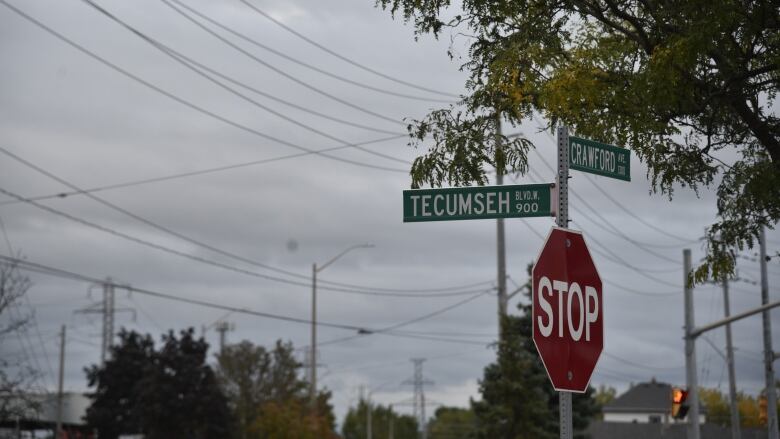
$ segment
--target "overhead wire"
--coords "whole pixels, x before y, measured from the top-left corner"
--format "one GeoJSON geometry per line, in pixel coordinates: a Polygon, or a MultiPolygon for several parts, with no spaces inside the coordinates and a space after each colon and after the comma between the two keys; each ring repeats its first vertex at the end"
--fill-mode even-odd
{"type": "MultiPolygon", "coordinates": [[[[266,318],[310,325],[311,321],[303,318],[299,318],[264,312],[196,299],[188,298],[124,284],[109,283],[104,279],[100,279],[66,270],[45,265],[26,260],[0,255],[0,259],[18,263],[21,268],[29,271],[86,282],[108,284],[118,288],[153,297],[170,300],[237,313],[257,316],[266,318]]],[[[358,326],[319,321],[315,323],[319,326],[357,331],[366,329],[358,326]]]]}
{"type": "MultiPolygon", "coordinates": [[[[590,176],[585,175],[585,178],[601,193],[616,206],[630,216],[645,226],[671,238],[678,240],[683,244],[692,244],[700,242],[702,239],[691,239],[678,236],[667,231],[649,222],[632,211],[619,202],[606,191],[598,185],[595,182],[590,176]]],[[[536,115],[534,113],[533,120],[537,123],[537,127],[546,134],[548,138],[555,142],[552,136],[543,126],[543,125],[536,115]]],[[[644,245],[650,246],[654,245],[663,248],[661,245],[655,244],[644,243],[644,245]]],[[[676,246],[672,248],[680,248],[676,246]]]]}
{"type": "MultiPolygon", "coordinates": [[[[233,253],[196,239],[154,222],[95,195],[54,174],[0,146],[0,152],[22,164],[72,189],[74,193],[82,194],[95,201],[109,208],[165,233],[176,237],[194,245],[202,247],[227,257],[252,265],[295,277],[308,280],[309,276],[287,270],[277,268],[243,256],[233,253]]],[[[452,291],[467,288],[472,288],[490,282],[488,281],[453,287],[418,289],[406,289],[374,287],[320,280],[320,283],[357,289],[370,290],[387,293],[429,293],[440,292],[444,294],[428,296],[446,297],[456,295],[465,295],[473,293],[473,290],[461,292],[452,291]]],[[[401,297],[400,294],[387,295],[401,297]]],[[[420,297],[415,294],[409,297],[420,297]]],[[[328,287],[320,287],[326,289],[328,287]]]]}
{"type": "Polygon", "coordinates": [[[225,44],[249,58],[282,76],[320,95],[354,109],[377,118],[402,126],[407,126],[402,121],[393,118],[376,112],[348,101],[316,87],[274,66],[217,33],[172,4],[169,0],[159,0],[164,4],[181,16],[225,44]]]}
{"type": "MultiPolygon", "coordinates": [[[[233,306],[180,296],[125,284],[108,283],[117,288],[152,297],[169,300],[236,313],[301,324],[312,325],[312,320],[294,317],[233,306]]],[[[107,281],[90,276],[21,259],[0,255],[0,260],[17,263],[21,269],[28,271],[80,281],[106,284],[107,281]]],[[[349,324],[335,323],[318,320],[315,324],[324,327],[354,331],[361,333],[374,333],[407,338],[415,338],[438,341],[470,343],[465,341],[436,337],[421,337],[402,334],[396,334],[388,331],[382,332],[383,328],[377,329],[349,324]]],[[[482,296],[484,292],[476,296],[427,314],[428,318],[435,316],[482,296]]],[[[413,322],[419,322],[421,318],[417,317],[413,322]]],[[[406,324],[406,322],[400,322],[397,326],[406,324]]]]}
{"type": "MultiPolygon", "coordinates": [[[[38,322],[37,315],[29,298],[29,295],[25,293],[21,295],[25,300],[29,309],[31,310],[31,314],[26,318],[32,321],[32,326],[34,329],[37,336],[38,343],[44,356],[49,375],[53,380],[55,376],[49,354],[42,336],[38,322]]],[[[2,217],[0,217],[0,231],[2,232],[4,240],[10,254],[14,254],[15,252],[10,240],[9,236],[2,217]]],[[[16,305],[19,311],[21,308],[21,304],[11,302],[11,305],[16,305]]],[[[28,339],[32,353],[36,355],[35,351],[32,348],[32,344],[28,339]]],[[[23,330],[23,328],[18,328],[17,331],[23,330]]],[[[10,308],[8,312],[14,312],[10,308]]]]}
{"type": "MultiPolygon", "coordinates": [[[[80,224],[129,241],[160,251],[226,270],[250,276],[292,285],[310,287],[311,283],[291,280],[249,270],[237,267],[217,261],[178,250],[141,238],[124,233],[33,201],[27,200],[24,197],[0,187],[0,193],[24,201],[37,208],[80,224]]],[[[402,293],[393,293],[373,291],[366,291],[328,286],[322,286],[321,289],[325,290],[350,294],[391,297],[409,297],[420,298],[443,297],[472,294],[480,290],[418,294],[402,293]]]]}
{"type": "Polygon", "coordinates": [[[457,94],[448,93],[415,84],[383,73],[342,55],[314,40],[309,38],[273,17],[258,7],[244,0],[240,1],[254,11],[297,37],[319,49],[337,58],[363,70],[391,81],[411,87],[420,90],[453,98],[460,98],[457,94]]]}
{"type": "MultiPolygon", "coordinates": [[[[355,335],[326,341],[318,343],[318,346],[329,345],[343,342],[370,335],[381,334],[389,334],[408,338],[435,339],[444,341],[445,339],[440,337],[407,333],[395,332],[398,329],[439,315],[477,299],[478,298],[484,296],[487,292],[482,292],[448,306],[403,322],[378,329],[369,331],[362,331],[355,335]]],[[[451,341],[456,340],[448,337],[446,341],[451,341]]]]}
{"type": "MultiPolygon", "coordinates": [[[[605,246],[601,245],[602,249],[603,248],[614,257],[613,261],[622,265],[630,269],[640,275],[654,281],[668,286],[677,287],[678,285],[664,280],[648,274],[644,271],[628,263],[621,258],[615,254],[605,246]]],[[[599,242],[591,237],[589,241],[599,242]]],[[[543,162],[552,170],[549,164],[545,161],[543,162]]],[[[539,157],[544,160],[542,156],[539,153],[539,157]]],[[[535,170],[530,172],[535,173],[535,170]]],[[[570,192],[573,189],[569,188],[570,192]]]]}
{"type": "Polygon", "coordinates": [[[657,366],[640,363],[635,362],[621,357],[611,353],[604,351],[602,355],[628,365],[636,367],[643,369],[652,370],[662,371],[667,370],[679,370],[684,368],[684,365],[674,366],[657,366]]]}
{"type": "MultiPolygon", "coordinates": [[[[191,237],[161,225],[95,195],[85,192],[77,186],[66,180],[28,161],[0,146],[0,152],[22,164],[74,190],[107,207],[156,229],[192,244],[245,263],[292,276],[309,280],[308,276],[274,267],[222,249],[191,237]]],[[[386,294],[390,296],[405,297],[442,297],[473,294],[475,290],[461,291],[452,291],[467,288],[473,288],[488,282],[482,282],[454,287],[422,289],[397,289],[365,286],[320,280],[320,283],[333,284],[351,288],[369,290],[376,290],[377,295],[385,295],[378,292],[391,293],[434,292],[441,292],[442,294],[432,294],[426,295],[414,294],[406,296],[399,294],[386,294]]],[[[321,286],[322,289],[330,289],[326,286],[321,286]]]]}
{"type": "MultiPolygon", "coordinates": [[[[353,144],[345,140],[301,122],[253,99],[220,82],[192,66],[185,61],[185,57],[164,44],[140,31],[96,3],[92,0],[82,0],[82,2],[88,5],[108,18],[129,31],[159,51],[194,73],[245,101],[274,115],[288,122],[321,136],[340,143],[344,146],[350,146],[361,151],[389,160],[411,165],[409,161],[368,149],[360,145],[353,144]]],[[[406,137],[406,134],[398,134],[396,138],[406,137]]]]}
{"type": "MultiPolygon", "coordinates": [[[[26,197],[33,201],[43,201],[58,198],[64,198],[75,195],[84,195],[88,193],[100,192],[105,191],[173,180],[183,178],[202,175],[270,163],[314,154],[314,151],[291,154],[265,159],[256,160],[215,167],[208,168],[156,177],[130,181],[119,183],[87,188],[81,191],[59,192],[50,194],[26,197]]],[[[4,205],[22,203],[23,201],[12,199],[0,202],[0,206],[4,205]]],[[[337,146],[318,150],[323,152],[344,149],[344,146],[337,146]]]]}
{"type": "MultiPolygon", "coordinates": [[[[392,172],[407,173],[407,169],[390,168],[330,155],[320,151],[310,149],[272,136],[227,118],[193,103],[161,88],[124,69],[89,50],[26,13],[4,0],[0,0],[1,4],[22,18],[91,58],[132,80],[197,112],[253,135],[304,151],[311,154],[315,154],[332,160],[368,168],[392,172]]],[[[356,142],[351,145],[365,144],[363,142],[356,142]]],[[[371,140],[372,144],[378,140],[371,140]]]]}
{"type": "MultiPolygon", "coordinates": [[[[609,225],[613,233],[651,255],[663,260],[675,263],[679,262],[660,254],[648,248],[646,244],[633,239],[627,236],[609,221],[605,218],[586,202],[584,198],[577,193],[573,188],[569,187],[569,192],[585,206],[605,224],[609,225]]],[[[553,168],[541,154],[538,150],[534,150],[543,163],[551,172],[555,172],[553,168]]],[[[579,210],[580,215],[597,225],[599,223],[588,217],[585,213],[575,207],[574,210],[579,210]]]]}
{"type": "Polygon", "coordinates": [[[451,103],[453,100],[447,100],[406,94],[362,83],[331,72],[289,55],[286,53],[275,49],[230,27],[193,7],[178,0],[171,0],[172,2],[189,11],[203,20],[253,45],[280,57],[306,68],[339,81],[355,86],[384,94],[413,100],[430,102],[451,103]]]}

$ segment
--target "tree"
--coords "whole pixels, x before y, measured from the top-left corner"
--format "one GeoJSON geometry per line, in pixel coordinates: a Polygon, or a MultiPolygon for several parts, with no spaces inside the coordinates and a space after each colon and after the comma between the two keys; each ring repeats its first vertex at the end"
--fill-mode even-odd
{"type": "MultiPolygon", "coordinates": [[[[716,389],[701,388],[699,394],[701,399],[707,410],[707,420],[712,423],[724,426],[731,426],[730,404],[728,397],[716,389]]],[[[742,392],[737,392],[737,404],[740,420],[741,427],[757,428],[766,426],[765,421],[762,423],[760,405],[760,399],[763,395],[763,393],[757,398],[746,394],[742,392]]],[[[777,412],[780,414],[780,407],[777,412]]]]}
{"type": "Polygon", "coordinates": [[[89,426],[98,430],[101,438],[115,438],[122,434],[142,434],[149,439],[158,439],[174,437],[193,438],[225,437],[229,435],[229,412],[226,399],[219,388],[213,371],[206,363],[208,344],[202,339],[195,339],[193,328],[180,332],[178,339],[172,331],[162,337],[162,346],[156,351],[151,336],[123,330],[119,333],[120,344],[111,348],[111,358],[101,367],[94,365],[86,370],[89,387],[96,387],[92,403],[87,411],[86,419],[89,426]]]}
{"type": "Polygon", "coordinates": [[[413,146],[427,145],[427,152],[412,165],[412,185],[483,184],[487,181],[486,166],[525,172],[530,144],[527,140],[500,138],[506,149],[495,148],[496,114],[515,126],[538,111],[553,124],[564,123],[580,136],[628,147],[647,165],[652,191],[672,197],[676,188],[717,187],[717,217],[707,232],[707,259],[696,269],[696,281],[733,273],[735,251],[753,246],[761,226],[772,228],[780,216],[780,121],[773,107],[780,82],[780,10],[774,1],[691,0],[682,2],[588,0],[465,0],[457,7],[448,0],[377,0],[377,4],[415,25],[415,33],[439,35],[448,30],[453,38],[468,38],[468,58],[461,67],[470,74],[466,83],[468,95],[455,105],[435,111],[408,126],[413,146]]]}
{"type": "Polygon", "coordinates": [[[611,402],[616,398],[617,392],[615,388],[610,386],[606,386],[602,384],[599,386],[594,395],[594,401],[598,408],[599,413],[595,416],[599,419],[603,419],[603,415],[602,408],[607,404],[611,402]]]}
{"type": "MultiPolygon", "coordinates": [[[[14,419],[38,409],[38,403],[27,397],[32,389],[39,372],[34,370],[27,364],[12,362],[9,357],[3,356],[0,360],[0,421],[14,419]]],[[[16,316],[11,311],[19,302],[29,289],[31,285],[29,278],[21,274],[17,263],[3,260],[0,264],[0,341],[12,333],[23,330],[30,320],[30,316],[20,313],[16,316]]]]}
{"type": "Polygon", "coordinates": [[[329,400],[331,395],[327,390],[319,391],[318,396],[317,413],[312,413],[309,401],[308,384],[299,377],[301,364],[295,359],[292,344],[278,340],[272,351],[245,340],[236,345],[226,346],[223,352],[217,356],[218,362],[217,374],[220,384],[228,398],[236,427],[234,434],[235,438],[245,439],[251,437],[267,437],[267,432],[282,428],[283,422],[290,421],[289,432],[312,427],[323,429],[314,431],[326,435],[333,431],[335,421],[329,400]],[[280,419],[260,419],[275,416],[280,415],[280,419]]]}
{"type": "Polygon", "coordinates": [[[153,367],[154,342],[150,335],[143,335],[122,329],[119,333],[119,343],[111,348],[111,354],[102,368],[95,364],[86,370],[88,387],[96,387],[95,392],[90,395],[92,402],[86,413],[86,423],[98,430],[101,437],[111,439],[123,434],[136,434],[142,432],[142,424],[137,408],[139,401],[139,386],[146,373],[153,367]]]}
{"type": "Polygon", "coordinates": [[[475,429],[475,419],[474,412],[470,409],[454,407],[439,407],[436,411],[433,418],[428,422],[428,437],[431,439],[467,439],[472,437],[475,429]]]}
{"type": "Polygon", "coordinates": [[[333,426],[327,416],[311,413],[303,399],[289,399],[279,402],[266,402],[260,408],[261,416],[256,417],[249,429],[250,436],[265,439],[337,439],[338,437],[333,431],[333,426]]]}
{"type": "Polygon", "coordinates": [[[723,426],[731,426],[730,404],[726,397],[717,389],[700,388],[699,391],[699,397],[707,411],[707,422],[723,426]]]}
{"type": "MultiPolygon", "coordinates": [[[[479,384],[482,400],[472,400],[471,405],[476,417],[476,437],[482,439],[554,438],[559,434],[558,411],[558,393],[553,390],[543,365],[536,351],[532,338],[532,323],[530,306],[518,305],[522,312],[521,317],[507,316],[502,318],[501,329],[502,335],[498,344],[497,360],[485,368],[484,375],[479,384]]],[[[574,431],[583,431],[598,412],[598,406],[593,397],[593,389],[589,388],[584,394],[573,394],[572,402],[574,431]]],[[[530,280],[525,286],[526,297],[530,297],[530,280]]],[[[529,275],[531,268],[529,264],[528,269],[529,275]]]]}
{"type": "MultiPolygon", "coordinates": [[[[371,414],[372,436],[375,439],[388,439],[390,436],[390,430],[392,427],[393,439],[418,439],[418,425],[416,419],[411,416],[398,414],[392,410],[392,406],[386,407],[379,404],[371,404],[371,414]]],[[[367,436],[367,414],[368,404],[361,398],[356,408],[351,406],[345,417],[342,427],[342,435],[344,439],[365,439],[367,436]]]]}
{"type": "Polygon", "coordinates": [[[743,427],[750,427],[757,428],[761,427],[759,403],[758,399],[740,392],[738,394],[738,407],[740,418],[740,422],[743,427]]]}

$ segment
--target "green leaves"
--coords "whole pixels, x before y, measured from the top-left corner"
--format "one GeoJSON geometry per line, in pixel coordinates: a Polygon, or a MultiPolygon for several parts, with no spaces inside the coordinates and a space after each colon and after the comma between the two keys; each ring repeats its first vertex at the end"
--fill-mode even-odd
{"type": "Polygon", "coordinates": [[[412,186],[486,184],[492,167],[525,173],[528,140],[499,138],[491,115],[498,113],[513,126],[539,111],[553,124],[565,123],[579,136],[629,147],[647,165],[651,191],[672,197],[679,187],[697,190],[715,186],[718,194],[718,214],[708,232],[708,256],[696,275],[696,282],[733,270],[733,253],[753,245],[760,226],[773,227],[780,217],[780,198],[777,191],[780,172],[780,117],[772,110],[780,84],[780,10],[773,1],[736,2],[724,0],[694,0],[683,2],[620,2],[593,0],[464,0],[457,7],[458,20],[441,21],[451,6],[448,0],[379,0],[377,4],[415,24],[417,33],[466,33],[472,36],[468,59],[462,68],[470,74],[466,84],[469,94],[455,107],[435,111],[410,126],[411,145],[427,150],[411,167],[412,186]],[[505,161],[502,166],[498,144],[505,145],[505,161]],[[724,243],[729,251],[717,250],[724,243]]]}
{"type": "Polygon", "coordinates": [[[91,427],[97,429],[101,438],[115,438],[123,434],[142,434],[149,439],[177,437],[205,438],[226,437],[229,432],[229,415],[226,400],[218,386],[212,370],[205,362],[208,345],[203,339],[195,339],[191,327],[177,337],[172,331],[163,336],[163,345],[156,351],[152,337],[122,330],[119,335],[120,343],[111,349],[111,357],[102,367],[94,366],[86,370],[89,387],[96,387],[91,405],[87,410],[86,420],[91,427]]]}
{"type": "Polygon", "coordinates": [[[490,170],[485,168],[485,164],[499,170],[503,173],[512,172],[526,173],[527,169],[527,154],[532,145],[528,140],[520,137],[512,138],[495,134],[497,123],[495,116],[462,112],[452,108],[432,112],[423,120],[409,125],[410,135],[413,139],[411,144],[417,147],[430,139],[430,143],[425,154],[414,161],[411,172],[412,180],[412,188],[418,188],[426,184],[436,188],[446,184],[457,186],[484,185],[488,183],[490,170]]]}

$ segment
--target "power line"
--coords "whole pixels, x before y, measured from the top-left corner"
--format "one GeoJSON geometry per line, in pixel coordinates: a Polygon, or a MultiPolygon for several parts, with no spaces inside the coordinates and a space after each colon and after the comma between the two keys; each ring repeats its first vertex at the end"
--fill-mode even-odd
{"type": "MultiPolygon", "coordinates": [[[[36,333],[39,345],[46,361],[46,365],[51,377],[55,377],[56,376],[53,370],[46,346],[42,336],[35,311],[29,298],[29,295],[25,293],[26,294],[22,294],[28,306],[32,312],[28,318],[32,321],[33,325],[32,325],[36,333]]],[[[4,223],[0,216],[0,232],[1,230],[10,255],[15,253],[4,223]]],[[[35,354],[28,337],[28,342],[33,353],[34,356],[35,354]]],[[[21,306],[17,302],[16,306],[21,310],[21,306]]],[[[21,327],[16,330],[20,331],[24,329],[21,327]]],[[[20,311],[20,318],[24,318],[20,311]]],[[[9,309],[9,313],[13,310],[9,309]]]]}
{"type": "MultiPolygon", "coordinates": [[[[195,261],[227,270],[255,277],[293,285],[309,287],[310,283],[291,280],[252,271],[191,254],[121,232],[50,207],[27,199],[0,187],[0,193],[4,194],[32,205],[40,209],[97,230],[147,247],[195,261]]],[[[375,296],[424,298],[429,297],[441,297],[470,294],[476,291],[463,291],[444,293],[418,294],[389,293],[322,286],[322,288],[331,291],[352,294],[375,296]]]]}
{"type": "MultiPolygon", "coordinates": [[[[157,40],[143,33],[117,17],[95,3],[91,0],[82,0],[82,1],[113,21],[123,27],[143,40],[159,51],[175,61],[189,70],[236,96],[284,120],[316,134],[340,143],[345,146],[350,146],[367,153],[386,159],[410,165],[411,162],[365,148],[359,145],[354,145],[345,140],[327,133],[297,120],[273,109],[253,99],[218,81],[192,66],[185,61],[186,57],[180,54],[157,40]]],[[[399,134],[398,138],[406,136],[399,134]]]]}
{"type": "Polygon", "coordinates": [[[680,296],[681,292],[672,291],[658,292],[652,292],[639,290],[629,287],[607,280],[603,280],[603,283],[615,286],[615,287],[630,293],[645,296],[651,297],[666,296],[680,296]]]}
{"type": "MultiPolygon", "coordinates": [[[[166,181],[218,172],[259,165],[301,157],[314,154],[316,151],[291,154],[265,159],[256,160],[180,173],[157,177],[107,185],[84,189],[80,191],[62,192],[51,194],[27,197],[30,201],[40,201],[58,198],[65,198],[69,196],[110,190],[166,181]]],[[[360,143],[364,145],[396,139],[396,136],[360,143]]],[[[328,152],[347,148],[349,146],[337,146],[318,150],[320,152],[328,152]]],[[[0,206],[10,204],[15,204],[23,201],[15,200],[0,201],[0,206]]]]}
{"type": "Polygon", "coordinates": [[[463,342],[468,344],[472,344],[476,343],[484,345],[485,343],[430,336],[400,332],[396,332],[395,330],[439,315],[470,302],[480,297],[484,296],[487,292],[481,292],[473,296],[445,307],[412,319],[375,330],[370,330],[362,331],[355,335],[326,341],[318,344],[319,346],[335,344],[374,334],[387,334],[400,337],[455,342],[463,342]]]}
{"type": "MultiPolygon", "coordinates": [[[[192,244],[245,263],[295,277],[309,280],[308,276],[274,267],[219,248],[183,234],[154,222],[93,194],[87,192],[70,182],[30,162],[0,146],[0,152],[22,164],[72,189],[76,193],[82,194],[95,201],[111,209],[156,229],[192,244]]],[[[370,290],[377,289],[376,295],[386,295],[381,293],[439,292],[443,294],[428,294],[424,297],[444,297],[465,295],[474,293],[474,290],[462,291],[451,291],[466,288],[471,288],[481,285],[487,282],[481,282],[460,287],[436,288],[425,290],[383,288],[369,287],[351,284],[342,284],[335,282],[325,282],[350,288],[370,290]]],[[[389,296],[402,297],[422,297],[417,294],[411,294],[407,296],[400,294],[386,294],[389,296]]]]}
{"type": "MultiPolygon", "coordinates": [[[[310,320],[271,313],[236,307],[195,299],[188,298],[124,284],[109,283],[114,287],[149,296],[169,300],[242,314],[309,325],[313,324],[310,320]]],[[[0,255],[0,259],[19,264],[20,269],[69,279],[94,283],[106,283],[106,281],[89,276],[16,258],[0,255]]],[[[423,337],[385,332],[381,329],[374,329],[353,325],[323,322],[319,320],[315,323],[319,326],[355,331],[364,334],[374,333],[407,338],[414,338],[437,341],[471,343],[466,341],[435,337],[423,337]]],[[[484,292],[466,301],[462,301],[429,314],[429,318],[466,303],[484,294],[484,292]]],[[[414,321],[420,321],[417,317],[414,321]]]]}
{"type": "Polygon", "coordinates": [[[602,352],[602,354],[608,357],[623,363],[629,365],[640,368],[650,370],[656,370],[660,371],[669,370],[678,370],[683,369],[684,366],[667,366],[663,367],[647,365],[648,364],[637,363],[623,358],[607,352],[602,352]]]}
{"type": "MultiPolygon", "coordinates": [[[[82,194],[95,201],[109,208],[165,233],[176,237],[194,245],[202,247],[222,255],[256,266],[295,277],[309,280],[308,276],[271,266],[216,247],[212,245],[180,233],[152,221],[84,190],[70,182],[30,162],[0,146],[0,152],[22,164],[72,189],[74,193],[82,194]]],[[[369,290],[373,289],[388,293],[395,292],[399,293],[424,292],[449,292],[437,296],[442,297],[471,294],[473,290],[458,292],[451,291],[466,288],[472,288],[488,282],[482,282],[459,287],[437,288],[424,290],[412,289],[396,289],[369,287],[351,284],[346,284],[324,281],[324,283],[351,288],[369,290]]],[[[412,295],[412,297],[419,297],[419,295],[412,295]]]]}
{"type": "MultiPolygon", "coordinates": [[[[90,51],[12,5],[5,0],[0,0],[1,4],[27,21],[86,55],[126,77],[195,111],[246,132],[262,138],[330,159],[358,166],[393,172],[408,173],[407,169],[389,168],[330,155],[314,150],[274,137],[210,111],[163,89],[143,79],[90,51]]],[[[358,144],[353,142],[353,146],[358,144]]]]}
{"type": "MultiPolygon", "coordinates": [[[[206,307],[267,318],[311,325],[310,320],[263,312],[216,303],[183,297],[123,284],[109,283],[114,287],[154,297],[206,307]]],[[[93,277],[16,258],[0,255],[0,259],[12,262],[18,263],[20,268],[30,271],[86,282],[107,284],[106,280],[93,277]]],[[[357,331],[366,329],[358,326],[324,322],[318,320],[316,324],[320,326],[357,331]]]]}
{"type": "MultiPolygon", "coordinates": [[[[12,158],[22,164],[72,189],[68,194],[79,194],[84,195],[103,205],[166,233],[170,234],[195,245],[200,246],[246,263],[301,279],[309,279],[309,276],[275,267],[228,252],[155,223],[90,193],[96,190],[82,189],[68,181],[30,162],[0,146],[0,152],[12,158]]],[[[377,292],[392,293],[408,293],[447,292],[447,294],[431,295],[431,297],[446,297],[456,295],[464,295],[474,293],[474,290],[457,292],[453,290],[470,289],[491,282],[485,281],[466,285],[423,289],[409,289],[373,287],[322,280],[321,283],[361,290],[373,290],[377,292]]],[[[38,199],[48,199],[54,196],[38,197],[38,199]]],[[[36,201],[36,199],[28,197],[24,200],[36,201]]],[[[15,198],[13,202],[27,202],[15,198]]],[[[421,297],[415,294],[408,297],[421,297]]],[[[388,294],[388,296],[402,296],[397,294],[393,295],[388,294]]]]}
{"type": "MultiPolygon", "coordinates": [[[[647,221],[636,214],[615,199],[599,186],[595,182],[590,176],[585,175],[586,179],[600,192],[610,201],[630,216],[644,225],[660,233],[677,240],[681,241],[682,244],[693,244],[701,241],[701,239],[692,240],[688,238],[685,238],[672,234],[665,230],[647,221]]],[[[555,142],[551,134],[545,129],[543,129],[543,124],[538,119],[536,115],[533,115],[533,119],[537,124],[538,128],[545,132],[548,138],[555,142]]],[[[655,245],[661,248],[661,246],[657,244],[644,244],[647,245],[655,245]]],[[[675,246],[674,248],[679,248],[679,246],[675,246]]]]}
{"type": "MultiPolygon", "coordinates": [[[[590,242],[604,250],[602,251],[595,247],[590,249],[591,250],[611,262],[622,266],[624,261],[620,258],[605,245],[595,240],[589,239],[590,242]]],[[[649,268],[643,267],[642,270],[652,273],[663,273],[678,272],[682,270],[682,267],[660,268],[649,268]]],[[[585,228],[576,221],[572,220],[571,222],[583,230],[585,228]]]]}
{"type": "MultiPolygon", "coordinates": [[[[613,232],[623,239],[631,243],[642,250],[660,259],[675,263],[679,262],[672,259],[647,248],[647,244],[635,240],[629,237],[622,232],[613,224],[605,218],[586,202],[584,198],[577,193],[572,187],[570,191],[575,198],[576,198],[594,214],[605,224],[609,225],[613,232]]],[[[536,150],[535,150],[538,156],[550,171],[554,172],[553,168],[541,154],[536,150]]],[[[580,209],[576,209],[580,215],[584,217],[593,223],[598,225],[603,228],[603,226],[589,217],[580,209]]]]}
{"type": "MultiPolygon", "coordinates": [[[[679,292],[655,292],[643,291],[621,285],[610,281],[604,280],[604,284],[610,284],[625,291],[630,293],[648,297],[671,296],[679,295],[679,292]]],[[[619,264],[624,265],[622,259],[613,260],[608,256],[602,253],[597,248],[590,249],[598,254],[599,254],[611,261],[619,264]]],[[[526,221],[522,221],[524,225],[543,241],[546,239],[526,221]]],[[[594,239],[588,240],[602,247],[607,248],[594,239]]]]}
{"type": "Polygon", "coordinates": [[[365,89],[388,95],[419,101],[446,103],[451,103],[451,100],[445,100],[418,96],[401,93],[386,89],[365,84],[328,71],[296,58],[262,43],[257,40],[250,37],[243,33],[237,31],[192,7],[177,0],[172,0],[172,2],[196,15],[202,19],[223,30],[253,45],[294,63],[339,81],[365,89]]]}
{"type": "Polygon", "coordinates": [[[454,98],[460,98],[455,94],[439,91],[411,83],[383,73],[344,56],[309,38],[274,18],[259,8],[244,0],[240,1],[254,11],[301,39],[327,53],[363,70],[391,81],[424,91],[454,98]]]}
{"type": "MultiPolygon", "coordinates": [[[[612,251],[608,249],[605,245],[598,243],[599,242],[592,237],[590,240],[597,243],[615,258],[613,261],[622,265],[628,268],[642,276],[654,281],[668,286],[677,287],[678,285],[650,275],[638,268],[626,262],[612,251]]],[[[548,163],[544,159],[541,155],[539,155],[543,160],[548,167],[552,172],[552,169],[548,163]]],[[[571,190],[572,193],[579,198],[584,202],[576,193],[572,188],[571,190]]],[[[580,212],[581,215],[587,217],[584,213],[580,212]]],[[[532,171],[534,174],[536,173],[532,171]]]]}
{"type": "Polygon", "coordinates": [[[193,18],[172,4],[167,0],[159,0],[163,3],[177,13],[206,32],[247,57],[286,78],[316,93],[347,106],[380,119],[393,123],[397,125],[406,126],[404,123],[398,120],[381,114],[360,106],[338,97],[332,94],[313,86],[308,83],[289,74],[265,61],[220,35],[193,18]]]}

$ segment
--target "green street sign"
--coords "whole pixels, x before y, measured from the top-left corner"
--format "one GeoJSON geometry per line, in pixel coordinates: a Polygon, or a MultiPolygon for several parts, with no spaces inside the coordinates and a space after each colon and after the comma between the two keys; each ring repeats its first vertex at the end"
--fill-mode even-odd
{"type": "Polygon", "coordinates": [[[551,216],[551,194],[554,184],[531,184],[527,185],[483,186],[434,189],[416,189],[403,191],[403,202],[404,222],[438,221],[501,218],[551,216]]]}
{"type": "Polygon", "coordinates": [[[630,151],[626,149],[572,136],[569,136],[569,163],[570,169],[573,169],[622,180],[630,181],[630,151]]]}

